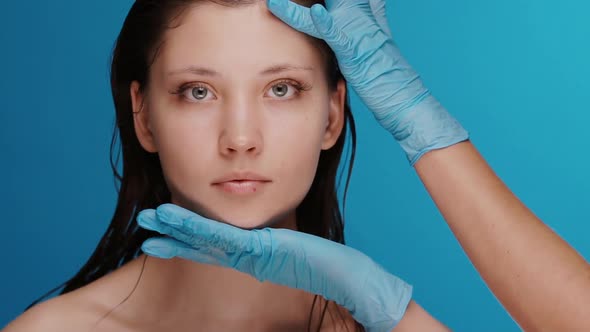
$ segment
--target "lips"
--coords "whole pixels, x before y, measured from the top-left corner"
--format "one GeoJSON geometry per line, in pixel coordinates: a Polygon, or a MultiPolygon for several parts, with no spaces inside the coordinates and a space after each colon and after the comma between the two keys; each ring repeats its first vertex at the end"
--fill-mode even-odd
{"type": "Polygon", "coordinates": [[[212,184],[219,184],[227,182],[245,182],[249,181],[268,182],[272,181],[268,178],[253,172],[246,171],[244,172],[233,172],[225,175],[215,180],[214,180],[212,184]]]}
{"type": "Polygon", "coordinates": [[[272,182],[269,178],[263,176],[252,172],[234,172],[216,179],[212,184],[213,186],[218,188],[227,193],[236,194],[252,194],[258,192],[269,183],[272,182]]]}

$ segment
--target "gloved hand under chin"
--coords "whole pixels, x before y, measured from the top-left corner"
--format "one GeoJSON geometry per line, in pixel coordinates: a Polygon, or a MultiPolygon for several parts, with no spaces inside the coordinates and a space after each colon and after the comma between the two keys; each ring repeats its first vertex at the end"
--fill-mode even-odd
{"type": "Polygon", "coordinates": [[[350,247],[316,236],[286,229],[274,229],[246,230],[206,218],[173,204],[163,204],[155,210],[151,209],[141,211],[137,218],[138,224],[143,228],[171,236],[171,238],[153,238],[146,240],[142,246],[142,250],[149,255],[165,259],[179,257],[201,263],[210,264],[231,268],[251,275],[260,281],[267,281],[321,295],[348,309],[352,316],[370,332],[390,332],[402,318],[411,299],[412,287],[397,277],[389,273],[363,253],[350,247]]]}
{"type": "Polygon", "coordinates": [[[295,29],[325,41],[335,53],[341,72],[382,126],[391,133],[403,148],[412,167],[422,155],[431,150],[446,147],[468,139],[468,133],[425,88],[420,77],[405,60],[393,40],[386,20],[384,0],[326,0],[326,8],[318,4],[314,5],[310,8],[304,7],[287,0],[267,0],[268,9],[283,21],[295,29]]]}

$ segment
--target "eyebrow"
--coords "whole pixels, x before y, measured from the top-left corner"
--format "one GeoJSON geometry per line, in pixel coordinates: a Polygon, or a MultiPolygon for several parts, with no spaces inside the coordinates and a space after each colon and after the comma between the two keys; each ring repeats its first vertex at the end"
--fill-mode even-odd
{"type": "MultiPolygon", "coordinates": [[[[191,66],[181,69],[173,70],[168,72],[167,76],[175,75],[183,73],[189,73],[202,76],[221,77],[222,75],[218,72],[212,69],[206,67],[196,66],[191,66]]],[[[313,71],[313,67],[305,66],[299,66],[288,64],[279,64],[271,66],[265,69],[258,74],[261,76],[265,76],[279,73],[287,71],[313,71]]]]}

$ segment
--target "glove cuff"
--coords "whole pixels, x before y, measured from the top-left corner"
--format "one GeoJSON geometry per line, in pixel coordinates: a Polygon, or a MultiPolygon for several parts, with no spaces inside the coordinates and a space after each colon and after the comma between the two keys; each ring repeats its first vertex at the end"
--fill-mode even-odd
{"type": "Polygon", "coordinates": [[[426,152],[437,149],[441,149],[469,139],[469,133],[431,94],[419,103],[403,114],[403,118],[399,120],[395,131],[391,132],[394,137],[400,144],[406,155],[409,162],[412,167],[426,152]]]}

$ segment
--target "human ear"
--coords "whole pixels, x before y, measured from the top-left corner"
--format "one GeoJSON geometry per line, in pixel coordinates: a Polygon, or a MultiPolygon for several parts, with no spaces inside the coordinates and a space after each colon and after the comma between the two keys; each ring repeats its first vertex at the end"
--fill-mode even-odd
{"type": "Polygon", "coordinates": [[[336,89],[332,94],[330,98],[328,121],[322,143],[322,150],[329,150],[337,141],[343,129],[345,119],[344,112],[344,108],[346,100],[346,84],[344,80],[339,80],[336,89]]]}
{"type": "Polygon", "coordinates": [[[158,152],[154,141],[154,137],[151,128],[149,114],[145,105],[144,97],[140,89],[139,82],[133,81],[130,86],[130,90],[135,132],[139,142],[146,151],[151,153],[158,152]]]}

